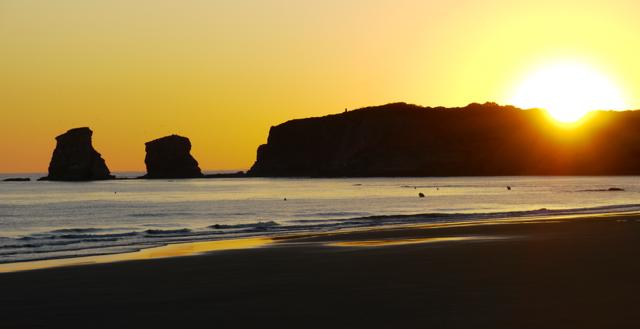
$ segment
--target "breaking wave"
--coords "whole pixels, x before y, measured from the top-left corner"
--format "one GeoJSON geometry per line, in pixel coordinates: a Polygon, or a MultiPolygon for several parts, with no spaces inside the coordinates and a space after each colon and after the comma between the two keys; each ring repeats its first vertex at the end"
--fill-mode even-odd
{"type": "Polygon", "coordinates": [[[268,220],[246,223],[220,223],[199,227],[147,228],[156,224],[150,223],[141,224],[137,229],[124,227],[114,228],[89,227],[67,228],[35,233],[19,237],[1,237],[0,242],[0,263],[23,261],[36,259],[67,257],[102,253],[106,250],[136,250],[162,244],[266,235],[314,231],[323,232],[345,229],[374,227],[403,224],[440,223],[527,217],[584,215],[591,214],[640,212],[640,204],[619,205],[566,209],[552,209],[542,208],[524,211],[459,213],[428,213],[408,215],[385,215],[338,218],[345,215],[359,213],[332,212],[318,213],[331,218],[325,219],[293,219],[280,221],[268,220]]]}

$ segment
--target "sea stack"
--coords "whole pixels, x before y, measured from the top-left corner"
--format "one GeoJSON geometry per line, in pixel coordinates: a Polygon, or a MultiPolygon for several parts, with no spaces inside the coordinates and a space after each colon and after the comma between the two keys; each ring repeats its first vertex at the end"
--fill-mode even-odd
{"type": "Polygon", "coordinates": [[[146,154],[145,163],[147,169],[147,173],[143,178],[157,179],[162,178],[195,178],[204,177],[195,158],[190,154],[191,146],[190,140],[186,137],[175,135],[170,135],[145,143],[146,154]]]}
{"type": "Polygon", "coordinates": [[[110,172],[104,160],[98,152],[92,147],[92,131],[87,127],[81,127],[72,129],[63,134],[56,137],[57,144],[53,152],[52,158],[48,170],[48,176],[41,178],[42,180],[65,181],[80,181],[103,180],[116,178],[110,172]]]}

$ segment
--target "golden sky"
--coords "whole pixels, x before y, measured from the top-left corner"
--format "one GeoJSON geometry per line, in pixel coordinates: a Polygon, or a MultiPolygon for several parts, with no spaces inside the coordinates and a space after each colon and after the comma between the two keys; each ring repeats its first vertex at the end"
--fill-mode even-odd
{"type": "Polygon", "coordinates": [[[54,137],[72,127],[89,126],[94,130],[94,144],[112,171],[144,170],[144,142],[175,132],[191,138],[194,154],[203,169],[247,169],[254,162],[256,146],[265,142],[269,127],[293,118],[318,116],[360,107],[402,101],[429,106],[463,106],[471,102],[495,101],[506,104],[514,92],[515,84],[536,67],[557,59],[587,62],[618,84],[630,107],[640,108],[633,96],[640,95],[640,1],[521,1],[464,0],[460,1],[392,0],[179,0],[58,0],[54,1],[4,0],[0,2],[0,172],[45,171],[55,143],[54,137]]]}

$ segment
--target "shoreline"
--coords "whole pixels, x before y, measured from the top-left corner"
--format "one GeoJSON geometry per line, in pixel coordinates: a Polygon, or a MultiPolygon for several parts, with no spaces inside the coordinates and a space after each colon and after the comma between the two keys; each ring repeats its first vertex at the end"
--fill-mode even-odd
{"type": "Polygon", "coordinates": [[[183,257],[196,255],[208,252],[228,250],[234,250],[259,247],[269,243],[269,239],[265,237],[254,237],[250,238],[220,240],[174,243],[165,244],[160,246],[145,248],[130,252],[73,257],[56,258],[28,261],[24,261],[0,264],[0,274],[64,267],[115,263],[120,262],[150,259],[159,259],[175,257],[183,257]]]}
{"type": "MultiPolygon", "coordinates": [[[[357,246],[388,246],[395,245],[481,240],[491,240],[492,236],[472,237],[445,237],[437,236],[438,229],[499,225],[511,225],[541,223],[545,224],[562,221],[585,220],[624,220],[628,218],[633,218],[640,223],[640,212],[624,212],[620,213],[560,214],[501,217],[489,219],[439,223],[416,223],[390,224],[372,227],[346,228],[333,231],[281,233],[267,234],[238,238],[169,243],[128,252],[82,256],[41,259],[4,263],[0,264],[0,274],[65,267],[116,263],[121,262],[147,260],[159,260],[169,258],[207,255],[206,253],[266,247],[312,240],[322,240],[326,246],[344,247],[357,246]],[[431,232],[428,238],[418,239],[391,239],[387,242],[381,241],[350,241],[349,237],[358,236],[364,234],[376,235],[381,233],[384,235],[403,231],[431,232]],[[331,242],[335,236],[347,237],[347,239],[331,242]]],[[[400,216],[405,217],[421,216],[421,214],[400,216]]]]}
{"type": "Polygon", "coordinates": [[[0,274],[0,303],[3,307],[3,328],[46,327],[86,327],[87,323],[96,328],[131,327],[197,327],[238,328],[271,327],[344,328],[363,327],[386,328],[636,328],[640,322],[635,306],[640,304],[640,265],[637,261],[640,239],[640,213],[582,217],[571,219],[518,220],[470,225],[442,226],[435,228],[406,227],[277,237],[265,245],[200,253],[194,256],[161,258],[51,268],[0,274]]]}

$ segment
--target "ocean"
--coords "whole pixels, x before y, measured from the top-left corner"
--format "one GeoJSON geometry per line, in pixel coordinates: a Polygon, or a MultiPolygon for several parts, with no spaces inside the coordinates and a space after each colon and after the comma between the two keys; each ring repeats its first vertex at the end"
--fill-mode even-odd
{"type": "MultiPolygon", "coordinates": [[[[329,231],[390,225],[469,221],[499,218],[630,212],[640,212],[640,176],[600,177],[528,177],[371,178],[310,179],[298,178],[245,178],[166,180],[121,180],[86,182],[0,182],[0,263],[129,252],[172,243],[315,231],[329,231]]],[[[1,179],[17,175],[0,175],[1,179]]],[[[44,175],[31,175],[36,178],[44,175]]]]}

